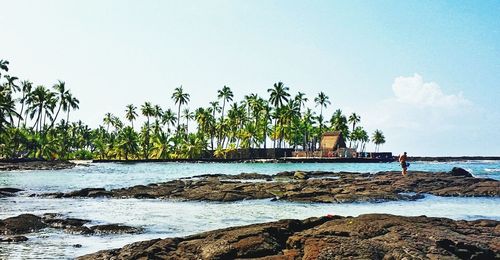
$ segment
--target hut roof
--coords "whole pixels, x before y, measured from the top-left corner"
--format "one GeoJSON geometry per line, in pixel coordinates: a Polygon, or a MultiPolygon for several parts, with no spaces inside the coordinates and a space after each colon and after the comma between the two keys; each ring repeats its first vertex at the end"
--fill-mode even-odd
{"type": "Polygon", "coordinates": [[[346,146],[345,142],[340,131],[334,131],[330,132],[325,132],[322,137],[320,145],[321,149],[330,149],[345,148],[346,146]]]}

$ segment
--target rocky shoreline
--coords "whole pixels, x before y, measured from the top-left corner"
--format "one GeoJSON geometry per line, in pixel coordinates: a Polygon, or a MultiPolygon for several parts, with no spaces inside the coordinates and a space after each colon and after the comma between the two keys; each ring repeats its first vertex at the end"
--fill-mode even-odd
{"type": "Polygon", "coordinates": [[[500,259],[500,222],[491,220],[457,221],[444,218],[416,217],[406,217],[383,214],[369,214],[356,217],[331,216],[301,220],[282,220],[274,222],[222,229],[179,238],[156,239],[129,244],[119,249],[105,250],[79,257],[80,260],[93,259],[236,259],[247,258],[270,259],[426,259],[500,259]]]}
{"type": "Polygon", "coordinates": [[[50,161],[40,160],[0,160],[0,173],[3,171],[15,171],[38,170],[56,170],[69,169],[75,167],[76,164],[69,161],[59,160],[50,161]]]}
{"type": "Polygon", "coordinates": [[[142,228],[133,227],[117,224],[108,224],[89,226],[84,226],[92,221],[89,220],[73,218],[66,218],[59,214],[53,213],[47,213],[42,216],[38,216],[31,214],[24,214],[0,220],[0,242],[5,242],[9,243],[26,241],[29,239],[25,235],[30,233],[37,232],[45,228],[50,228],[61,229],[66,232],[73,234],[90,235],[118,234],[127,233],[137,233],[142,232],[142,228]]]}
{"type": "Polygon", "coordinates": [[[297,202],[345,203],[356,202],[377,202],[401,200],[413,200],[422,198],[424,193],[439,196],[447,196],[468,197],[473,196],[496,197],[500,196],[500,181],[484,178],[476,178],[466,171],[460,168],[455,168],[449,172],[432,173],[426,172],[411,172],[406,176],[401,176],[400,172],[381,172],[374,174],[365,173],[331,172],[284,172],[273,175],[255,174],[225,175],[203,175],[195,177],[147,185],[137,185],[132,187],[109,190],[102,188],[88,188],[65,193],[50,193],[42,195],[58,198],[85,197],[142,198],[176,199],[202,201],[218,201],[225,202],[256,199],[266,199],[281,200],[297,202]]]}

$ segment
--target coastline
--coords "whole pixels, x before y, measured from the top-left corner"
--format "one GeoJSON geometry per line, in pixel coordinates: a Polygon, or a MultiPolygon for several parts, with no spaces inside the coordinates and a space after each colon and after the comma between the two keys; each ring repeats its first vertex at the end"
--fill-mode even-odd
{"type": "Polygon", "coordinates": [[[17,171],[42,170],[57,170],[70,169],[74,167],[78,164],[70,161],[62,160],[51,160],[53,161],[46,160],[24,159],[11,159],[9,160],[0,160],[0,172],[17,171]]]}
{"type": "Polygon", "coordinates": [[[103,250],[76,258],[79,259],[137,259],[141,258],[176,259],[237,259],[244,258],[277,259],[397,259],[493,259],[500,257],[500,246],[495,236],[500,235],[500,222],[492,220],[458,221],[445,218],[432,218],[424,216],[406,217],[384,214],[367,214],[356,217],[344,217],[330,215],[318,218],[314,217],[302,220],[293,219],[214,230],[184,237],[156,239],[132,243],[118,249],[103,250]]]}
{"type": "MultiPolygon", "coordinates": [[[[217,159],[213,158],[207,159],[175,159],[121,160],[103,160],[99,159],[91,160],[48,160],[26,159],[4,159],[0,160],[0,172],[34,170],[57,170],[70,169],[78,165],[88,165],[94,163],[122,163],[126,164],[145,163],[388,163],[397,161],[396,158],[379,159],[375,158],[307,158],[283,157],[275,159],[217,159]]],[[[418,157],[409,157],[407,161],[414,162],[449,162],[472,161],[500,161],[500,156],[462,156],[452,157],[448,156],[432,157],[418,157]]]]}

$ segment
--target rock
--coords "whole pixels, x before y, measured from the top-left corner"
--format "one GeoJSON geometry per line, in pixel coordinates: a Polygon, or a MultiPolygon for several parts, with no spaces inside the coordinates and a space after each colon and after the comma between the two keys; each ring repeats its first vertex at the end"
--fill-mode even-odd
{"type": "MultiPolygon", "coordinates": [[[[500,181],[483,178],[476,178],[466,175],[455,169],[456,174],[445,173],[411,172],[406,176],[401,176],[400,172],[381,172],[374,174],[318,172],[285,172],[274,175],[273,179],[282,176],[276,181],[264,181],[249,182],[245,179],[241,180],[233,179],[228,180],[226,175],[205,175],[198,179],[187,179],[175,180],[167,182],[116,189],[107,191],[101,188],[89,188],[63,194],[62,197],[85,197],[108,196],[115,198],[148,198],[197,200],[210,201],[234,201],[256,199],[274,199],[302,202],[340,203],[363,202],[377,202],[401,200],[415,200],[423,198],[425,193],[440,196],[477,196],[500,197],[500,181]],[[404,195],[404,193],[416,193],[416,195],[404,195]],[[297,182],[294,177],[301,180],[297,182]],[[339,175],[334,178],[329,177],[339,175]]],[[[261,175],[243,174],[241,176],[253,176],[244,178],[261,178],[261,175]]],[[[46,194],[46,196],[53,196],[56,194],[46,194]]]]}
{"type": "Polygon", "coordinates": [[[491,235],[494,228],[489,224],[485,226],[477,226],[475,222],[457,221],[443,218],[413,217],[406,217],[383,214],[368,214],[353,218],[349,217],[332,216],[302,220],[288,220],[215,230],[180,238],[157,239],[130,244],[118,249],[104,250],[77,258],[80,259],[208,259],[241,259],[245,258],[278,259],[427,259],[498,259],[500,255],[497,238],[491,235]]]}
{"type": "Polygon", "coordinates": [[[90,229],[93,233],[98,234],[122,234],[126,233],[129,234],[142,232],[141,228],[132,227],[123,225],[115,224],[109,224],[105,225],[98,225],[90,227],[90,229]]]}
{"type": "Polygon", "coordinates": [[[293,176],[294,179],[304,180],[309,178],[307,176],[306,173],[300,171],[296,171],[293,176]]]}
{"type": "Polygon", "coordinates": [[[74,227],[80,227],[87,223],[91,222],[88,220],[74,218],[58,219],[54,219],[56,218],[52,219],[45,219],[42,221],[51,227],[56,228],[60,228],[64,229],[74,227]]]}
{"type": "Polygon", "coordinates": [[[73,247],[76,248],[80,248],[83,246],[80,244],[74,244],[73,247]]]}
{"type": "Polygon", "coordinates": [[[74,163],[67,161],[56,160],[52,161],[34,160],[24,160],[20,159],[18,160],[4,160],[0,161],[0,171],[13,171],[36,170],[56,170],[73,168],[75,165],[74,163]]]}
{"type": "Polygon", "coordinates": [[[462,168],[458,167],[452,167],[454,168],[450,171],[450,175],[451,174],[455,176],[474,177],[473,176],[473,175],[467,171],[462,168]]]}
{"type": "Polygon", "coordinates": [[[0,243],[14,243],[23,242],[28,240],[28,238],[24,236],[10,236],[6,237],[0,237],[0,243]]]}
{"type": "Polygon", "coordinates": [[[22,191],[24,191],[23,190],[15,188],[5,187],[4,188],[0,188],[0,198],[3,197],[9,197],[16,196],[16,193],[22,191]]]}
{"type": "Polygon", "coordinates": [[[40,217],[30,214],[23,214],[18,216],[4,219],[0,221],[0,234],[8,235],[12,235],[23,234],[37,231],[48,226],[44,223],[43,223],[40,217]]]}

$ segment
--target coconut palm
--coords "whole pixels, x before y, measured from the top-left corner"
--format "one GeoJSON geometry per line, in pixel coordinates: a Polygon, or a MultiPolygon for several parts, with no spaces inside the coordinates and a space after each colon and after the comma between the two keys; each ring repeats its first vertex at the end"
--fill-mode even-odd
{"type": "Polygon", "coordinates": [[[6,60],[1,60],[0,58],[0,79],[1,77],[1,70],[6,71],[4,72],[8,72],[9,71],[8,64],[9,66],[9,62],[6,60]]]}
{"type": "Polygon", "coordinates": [[[145,102],[141,107],[141,111],[142,115],[147,117],[147,124],[150,125],[150,117],[155,116],[155,111],[153,107],[150,102],[145,102]]]}
{"type": "Polygon", "coordinates": [[[108,112],[109,113],[106,113],[103,119],[103,123],[107,126],[106,132],[109,133],[109,127],[112,123],[113,121],[114,115],[108,112]]]}
{"type": "Polygon", "coordinates": [[[138,141],[138,136],[136,132],[134,131],[132,127],[127,126],[120,131],[118,137],[118,148],[120,149],[121,153],[123,153],[125,160],[128,160],[130,155],[134,156],[134,157],[138,154],[139,150],[138,141]]]}
{"type": "MultiPolygon", "coordinates": [[[[278,115],[279,114],[277,110],[282,106],[283,106],[284,102],[288,102],[288,99],[290,96],[289,92],[288,94],[289,88],[285,86],[282,82],[278,82],[273,85],[273,88],[271,88],[267,90],[270,95],[269,101],[275,108],[275,114],[274,112],[275,117],[274,128],[276,132],[278,119],[277,117],[278,115]]],[[[274,143],[273,145],[275,149],[276,147],[276,139],[274,139],[274,143]]]]}
{"type": "Polygon", "coordinates": [[[382,131],[378,129],[373,133],[372,137],[372,141],[375,145],[375,152],[378,152],[381,145],[385,143],[385,137],[382,131]]]}
{"type": "Polygon", "coordinates": [[[166,124],[167,126],[167,130],[170,134],[170,125],[174,126],[177,120],[175,113],[169,108],[163,114],[161,120],[162,124],[166,124]]]}
{"type": "Polygon", "coordinates": [[[136,111],[137,107],[132,104],[130,104],[126,106],[125,115],[126,119],[130,121],[131,123],[131,127],[134,128],[134,126],[133,122],[137,117],[138,115],[136,111]]]}
{"type": "Polygon", "coordinates": [[[189,108],[185,108],[183,111],[182,117],[186,120],[186,133],[188,133],[189,127],[188,129],[189,125],[189,121],[193,119],[194,119],[194,115],[193,112],[190,111],[189,108]]]}
{"type": "MultiPolygon", "coordinates": [[[[32,85],[33,83],[29,81],[22,81],[21,86],[22,84],[22,89],[21,87],[22,92],[22,96],[19,101],[21,103],[21,107],[19,115],[21,115],[18,120],[17,126],[19,129],[21,119],[23,119],[21,117],[23,114],[27,98],[30,94],[32,90],[32,85]]],[[[24,117],[24,124],[26,124],[27,114],[24,117]]]]}
{"type": "Polygon", "coordinates": [[[57,118],[62,107],[66,110],[68,107],[68,102],[69,92],[66,88],[65,82],[59,80],[53,87],[53,88],[58,96],[59,103],[57,111],[51,123],[50,127],[53,127],[54,124],[57,119],[57,118]]]}
{"type": "Polygon", "coordinates": [[[348,122],[346,118],[342,113],[341,109],[337,109],[332,116],[330,120],[331,126],[331,130],[336,131],[340,131],[345,138],[349,138],[348,122]]]}
{"type": "Polygon", "coordinates": [[[298,104],[299,106],[299,114],[303,106],[305,106],[305,103],[309,100],[307,99],[309,98],[305,97],[305,93],[299,92],[298,92],[294,99],[298,104]]]}
{"type": "MultiPolygon", "coordinates": [[[[349,116],[348,121],[348,122],[352,124],[352,132],[354,132],[355,127],[357,123],[359,123],[361,118],[355,113],[353,113],[349,116]]],[[[351,146],[351,141],[350,139],[349,146],[350,148],[351,146]]]]}
{"type": "Polygon", "coordinates": [[[74,110],[79,109],[79,100],[75,97],[72,96],[71,92],[69,92],[67,98],[67,104],[66,102],[67,107],[65,109],[63,106],[63,111],[64,109],[67,113],[66,118],[66,122],[69,122],[70,114],[71,110],[74,110]]]}
{"type": "Polygon", "coordinates": [[[332,103],[329,101],[329,97],[323,92],[320,92],[316,98],[314,100],[315,104],[320,106],[319,124],[320,130],[320,137],[323,133],[322,129],[323,127],[323,107],[327,108],[326,107],[332,103]]]}
{"type": "Polygon", "coordinates": [[[175,104],[178,104],[177,123],[177,133],[179,132],[180,116],[180,110],[182,105],[188,103],[190,99],[190,95],[189,94],[184,92],[183,89],[182,84],[180,87],[176,88],[175,88],[172,98],[174,100],[175,104]]]}
{"type": "Polygon", "coordinates": [[[224,119],[224,111],[226,102],[232,101],[234,96],[232,90],[228,87],[224,85],[222,89],[220,90],[218,90],[218,98],[223,100],[221,120],[222,122],[224,119]]]}

